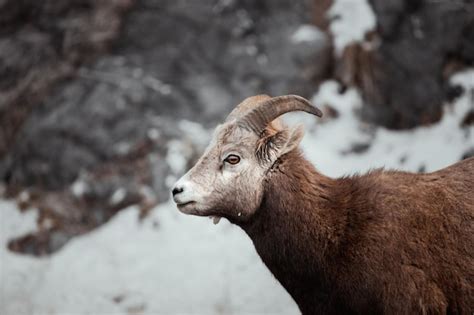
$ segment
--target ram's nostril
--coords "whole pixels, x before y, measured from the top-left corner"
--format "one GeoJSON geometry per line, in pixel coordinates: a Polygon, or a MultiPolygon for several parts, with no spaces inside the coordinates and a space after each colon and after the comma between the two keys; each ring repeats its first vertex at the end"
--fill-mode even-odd
{"type": "Polygon", "coordinates": [[[180,187],[175,187],[172,191],[173,196],[177,194],[182,193],[184,190],[184,188],[180,187]]]}

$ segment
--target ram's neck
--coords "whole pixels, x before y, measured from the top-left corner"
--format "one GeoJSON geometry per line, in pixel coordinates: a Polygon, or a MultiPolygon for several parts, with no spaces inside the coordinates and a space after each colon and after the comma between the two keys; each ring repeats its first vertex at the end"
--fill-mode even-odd
{"type": "MultiPolygon", "coordinates": [[[[291,284],[303,281],[321,281],[330,258],[335,252],[344,228],[344,219],[339,210],[344,207],[345,198],[341,189],[342,180],[335,180],[318,173],[311,163],[304,159],[297,150],[286,155],[269,173],[265,188],[264,198],[252,221],[242,227],[252,239],[257,251],[265,263],[283,285],[291,292],[291,284]]],[[[300,282],[295,287],[302,287],[300,282]]]]}

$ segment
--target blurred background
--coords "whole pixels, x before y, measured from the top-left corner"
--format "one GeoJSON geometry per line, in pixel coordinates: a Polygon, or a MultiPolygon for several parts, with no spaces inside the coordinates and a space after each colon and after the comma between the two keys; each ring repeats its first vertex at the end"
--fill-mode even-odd
{"type": "Polygon", "coordinates": [[[215,227],[210,220],[181,215],[169,199],[169,187],[198,159],[209,140],[213,129],[243,98],[257,94],[299,94],[311,100],[325,112],[322,120],[297,112],[285,116],[287,124],[304,123],[307,129],[302,151],[327,176],[340,176],[382,167],[418,172],[430,172],[474,155],[474,2],[467,0],[131,0],[0,0],[0,314],[297,314],[299,310],[285,291],[265,268],[245,233],[225,220],[215,227]]]}

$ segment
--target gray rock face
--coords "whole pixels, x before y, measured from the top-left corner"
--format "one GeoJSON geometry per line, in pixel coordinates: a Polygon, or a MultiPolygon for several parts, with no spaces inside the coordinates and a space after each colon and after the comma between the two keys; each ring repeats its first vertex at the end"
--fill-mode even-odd
{"type": "MultiPolygon", "coordinates": [[[[56,86],[49,95],[36,105],[15,134],[14,139],[0,163],[0,174],[8,186],[13,189],[29,188],[33,193],[32,202],[58,222],[52,235],[61,235],[39,243],[46,248],[38,253],[53,251],[71,236],[88,230],[104,222],[120,209],[130,204],[140,204],[145,211],[153,204],[168,198],[168,181],[183,171],[169,165],[171,142],[181,144],[180,155],[185,157],[184,164],[192,162],[202,149],[203,142],[195,137],[196,129],[188,130],[182,120],[194,121],[209,127],[222,119],[236,103],[248,96],[261,93],[276,95],[290,93],[308,96],[315,90],[315,82],[327,75],[330,48],[324,35],[312,40],[296,41],[292,36],[300,25],[308,22],[308,3],[287,0],[271,1],[253,1],[211,0],[201,1],[143,0],[136,3],[123,22],[123,27],[110,52],[91,63],[84,63],[75,71],[71,71],[70,79],[56,86]],[[53,202],[46,200],[46,195],[55,197],[53,202]],[[77,210],[63,211],[65,207],[77,210]]],[[[16,251],[24,247],[19,240],[11,246],[16,251]]],[[[32,242],[26,237],[26,245],[32,242]]],[[[208,134],[202,130],[203,138],[208,134]]]]}
{"type": "Polygon", "coordinates": [[[372,34],[372,42],[377,42],[375,50],[365,51],[360,47],[356,49],[358,57],[351,57],[351,64],[357,64],[352,83],[359,87],[367,104],[364,109],[364,115],[368,120],[390,128],[411,128],[421,124],[427,124],[437,121],[441,116],[443,102],[453,94],[453,90],[448,81],[450,75],[454,72],[474,63],[474,3],[470,1],[455,1],[445,0],[439,1],[371,0],[370,2],[377,17],[378,26],[375,34],[372,34]]]}
{"type": "Polygon", "coordinates": [[[132,0],[97,1],[91,0],[47,1],[21,0],[2,0],[0,6],[0,157],[4,156],[9,150],[24,121],[34,107],[44,99],[55,82],[72,74],[77,64],[87,61],[99,53],[103,52],[113,38],[118,34],[121,14],[129,6],[132,0]]]}

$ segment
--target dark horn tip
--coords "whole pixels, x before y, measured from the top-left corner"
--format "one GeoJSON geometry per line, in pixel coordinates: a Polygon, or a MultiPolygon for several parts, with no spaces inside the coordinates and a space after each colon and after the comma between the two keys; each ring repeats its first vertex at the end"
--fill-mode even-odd
{"type": "Polygon", "coordinates": [[[313,107],[314,111],[313,114],[319,117],[322,117],[323,116],[323,112],[317,108],[315,107],[313,107]]]}
{"type": "Polygon", "coordinates": [[[324,116],[323,115],[322,111],[311,103],[310,101],[303,97],[298,95],[287,95],[292,98],[297,99],[303,103],[307,104],[311,109],[309,112],[314,115],[320,117],[324,116]]]}

